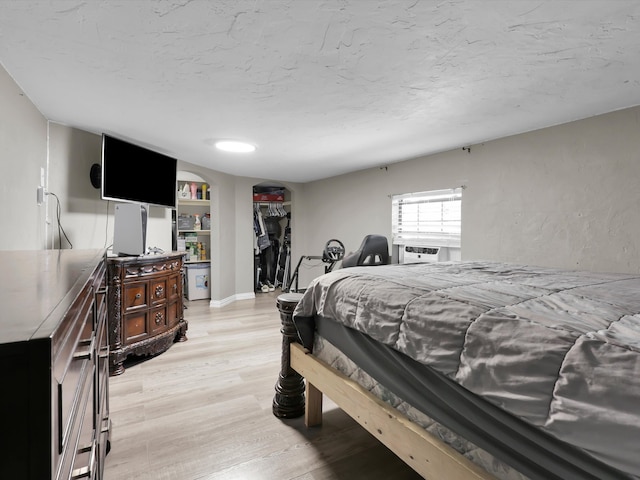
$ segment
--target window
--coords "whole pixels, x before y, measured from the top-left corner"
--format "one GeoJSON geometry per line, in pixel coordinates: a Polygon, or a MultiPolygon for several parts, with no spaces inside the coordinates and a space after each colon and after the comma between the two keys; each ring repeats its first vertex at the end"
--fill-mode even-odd
{"type": "Polygon", "coordinates": [[[461,227],[461,212],[462,188],[392,195],[392,240],[394,244],[418,244],[427,246],[460,247],[461,227]]]}

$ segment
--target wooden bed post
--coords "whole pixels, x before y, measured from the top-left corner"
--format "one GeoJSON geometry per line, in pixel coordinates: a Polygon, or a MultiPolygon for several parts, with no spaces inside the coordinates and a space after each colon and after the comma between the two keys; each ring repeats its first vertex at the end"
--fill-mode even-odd
{"type": "Polygon", "coordinates": [[[281,332],[283,336],[282,345],[281,370],[275,388],[276,393],[273,400],[273,414],[280,418],[293,418],[302,416],[305,412],[305,385],[303,377],[291,368],[290,361],[290,344],[298,341],[297,331],[292,319],[294,309],[302,297],[301,293],[290,292],[279,295],[277,299],[277,306],[280,313],[282,325],[281,332]]]}

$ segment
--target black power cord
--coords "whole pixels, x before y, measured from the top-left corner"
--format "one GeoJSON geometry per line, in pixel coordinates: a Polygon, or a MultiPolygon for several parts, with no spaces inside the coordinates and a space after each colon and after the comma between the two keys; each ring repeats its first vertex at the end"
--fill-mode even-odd
{"type": "Polygon", "coordinates": [[[61,206],[60,201],[57,195],[52,192],[46,192],[47,195],[51,195],[55,198],[57,202],[57,206],[56,213],[58,229],[59,243],[59,249],[62,249],[62,237],[63,235],[70,247],[70,249],[73,249],[73,245],[69,239],[61,224],[61,206]]]}

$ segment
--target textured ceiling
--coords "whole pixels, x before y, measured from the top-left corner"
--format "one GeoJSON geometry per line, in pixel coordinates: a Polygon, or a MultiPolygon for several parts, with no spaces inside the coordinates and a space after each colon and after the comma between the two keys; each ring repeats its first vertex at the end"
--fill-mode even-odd
{"type": "Polygon", "coordinates": [[[442,151],[640,104],[640,2],[636,0],[460,1],[340,0],[85,0],[0,0],[0,62],[47,119],[96,133],[107,132],[187,161],[231,174],[289,181],[308,181],[442,151]],[[225,138],[248,140],[259,147],[252,155],[225,154],[212,149],[213,141],[225,138]]]}

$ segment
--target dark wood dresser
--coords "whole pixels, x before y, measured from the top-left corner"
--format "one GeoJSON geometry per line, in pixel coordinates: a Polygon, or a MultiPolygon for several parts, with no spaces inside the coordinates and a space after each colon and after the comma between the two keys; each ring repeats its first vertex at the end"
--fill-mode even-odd
{"type": "Polygon", "coordinates": [[[63,480],[82,478],[102,480],[105,457],[109,449],[110,429],[108,398],[108,346],[106,328],[105,252],[101,250],[41,250],[37,251],[0,251],[0,264],[3,274],[0,278],[0,361],[4,368],[2,392],[0,396],[0,410],[3,414],[0,438],[0,478],[38,480],[48,479],[63,480]]]}
{"type": "Polygon", "coordinates": [[[183,270],[184,252],[174,252],[169,254],[134,257],[108,257],[107,262],[109,292],[108,303],[109,319],[110,371],[112,376],[122,374],[125,370],[123,363],[128,355],[154,355],[165,351],[176,341],[186,341],[187,324],[183,311],[183,270]]]}

